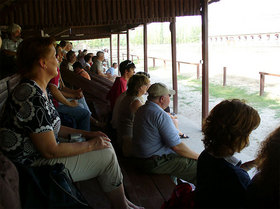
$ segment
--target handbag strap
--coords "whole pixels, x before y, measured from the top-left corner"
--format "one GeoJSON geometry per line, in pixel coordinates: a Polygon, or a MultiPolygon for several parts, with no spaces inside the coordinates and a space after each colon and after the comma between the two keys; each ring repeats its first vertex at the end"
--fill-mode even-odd
{"type": "Polygon", "coordinates": [[[74,196],[72,191],[72,194],[70,191],[70,193],[57,182],[52,173],[50,175],[51,180],[63,191],[73,198],[74,199],[81,204],[85,206],[88,206],[88,204],[87,202],[83,202],[83,200],[79,199],[75,194],[77,194],[77,193],[82,197],[79,190],[76,187],[73,182],[73,180],[69,170],[65,167],[64,168],[61,172],[62,172],[66,180],[69,185],[69,187],[71,190],[71,191],[75,190],[75,192],[74,196]]]}

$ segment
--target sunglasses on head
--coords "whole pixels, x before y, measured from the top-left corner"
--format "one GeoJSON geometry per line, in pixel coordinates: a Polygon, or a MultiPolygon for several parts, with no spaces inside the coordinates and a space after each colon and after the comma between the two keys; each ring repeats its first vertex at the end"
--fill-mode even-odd
{"type": "Polygon", "coordinates": [[[133,64],[132,60],[131,62],[130,60],[126,65],[126,67],[131,64],[133,64]]]}

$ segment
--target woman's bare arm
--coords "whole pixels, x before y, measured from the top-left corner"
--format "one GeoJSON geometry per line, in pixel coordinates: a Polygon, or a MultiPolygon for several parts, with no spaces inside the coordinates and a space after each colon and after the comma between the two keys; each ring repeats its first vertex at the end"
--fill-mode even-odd
{"type": "Polygon", "coordinates": [[[93,150],[97,150],[104,149],[110,147],[109,142],[110,141],[107,137],[101,136],[97,136],[92,138],[87,141],[83,142],[65,143],[57,143],[54,135],[53,131],[47,131],[49,132],[38,133],[34,133],[30,135],[32,141],[34,145],[39,151],[42,155],[44,157],[48,159],[63,157],[67,157],[76,155],[88,152],[93,150]]]}

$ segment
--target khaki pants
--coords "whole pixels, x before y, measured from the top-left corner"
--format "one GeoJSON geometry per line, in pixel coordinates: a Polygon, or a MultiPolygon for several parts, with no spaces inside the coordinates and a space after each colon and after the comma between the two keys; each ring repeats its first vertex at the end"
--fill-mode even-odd
{"type": "Polygon", "coordinates": [[[46,164],[52,165],[56,163],[63,163],[69,170],[74,181],[79,181],[86,180],[97,177],[98,181],[104,192],[109,192],[119,187],[122,182],[123,178],[116,156],[113,148],[102,149],[104,150],[93,151],[86,153],[70,157],[57,158],[53,159],[42,159],[38,160],[31,165],[34,166],[38,166],[46,164]]]}
{"type": "Polygon", "coordinates": [[[176,154],[167,154],[169,155],[155,156],[147,159],[135,158],[135,161],[138,167],[148,173],[161,174],[168,174],[175,177],[182,179],[191,183],[196,184],[197,161],[197,160],[187,158],[180,156],[176,154]]]}

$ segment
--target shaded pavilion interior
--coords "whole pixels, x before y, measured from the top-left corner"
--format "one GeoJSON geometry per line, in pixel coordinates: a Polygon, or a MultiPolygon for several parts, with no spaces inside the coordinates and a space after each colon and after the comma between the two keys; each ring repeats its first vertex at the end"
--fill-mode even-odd
{"type": "MultiPolygon", "coordinates": [[[[177,91],[176,41],[176,26],[175,17],[184,16],[201,15],[202,23],[202,57],[203,61],[202,68],[202,119],[208,115],[208,4],[220,0],[0,0],[0,29],[5,32],[11,23],[18,23],[22,28],[22,37],[26,38],[30,36],[47,34],[56,38],[56,40],[79,40],[103,38],[110,38],[110,50],[112,47],[112,34],[127,34],[127,56],[129,59],[129,30],[143,24],[144,41],[144,70],[148,72],[147,55],[147,24],[154,22],[170,22],[171,39],[172,49],[172,74],[173,88],[177,91]]],[[[176,93],[173,100],[173,104],[174,112],[177,113],[178,109],[178,97],[176,93]]],[[[120,58],[118,49],[118,59],[120,58]]],[[[110,51],[112,58],[112,50],[110,51]]]]}

